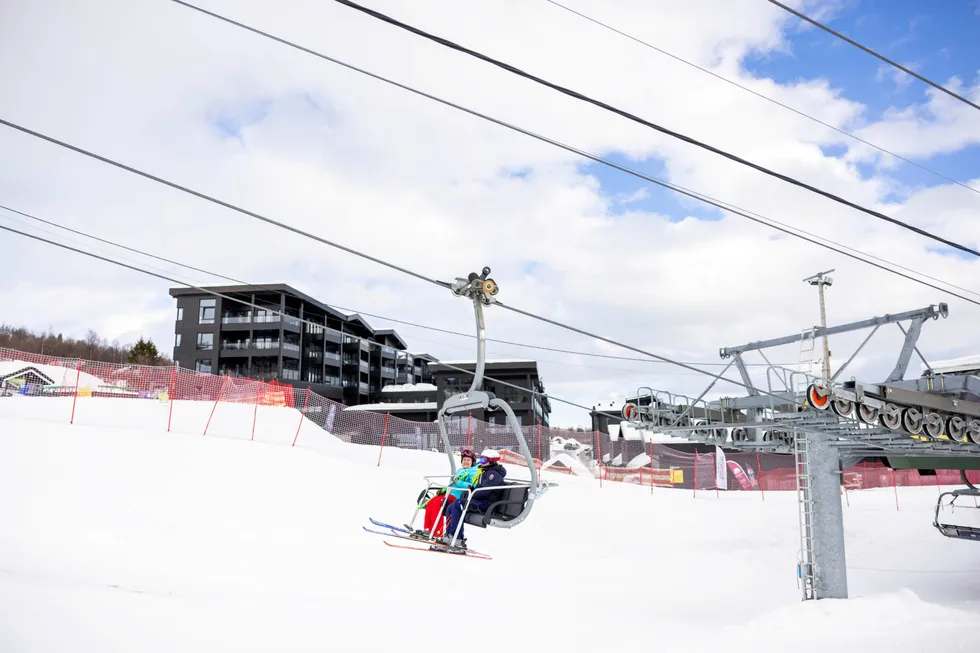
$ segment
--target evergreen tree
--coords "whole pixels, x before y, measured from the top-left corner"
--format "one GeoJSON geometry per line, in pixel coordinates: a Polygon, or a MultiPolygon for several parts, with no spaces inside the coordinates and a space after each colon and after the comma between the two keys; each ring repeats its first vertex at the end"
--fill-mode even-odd
{"type": "Polygon", "coordinates": [[[129,353],[129,363],[145,365],[160,365],[162,361],[158,351],[152,340],[146,340],[141,336],[139,340],[134,344],[129,353]]]}

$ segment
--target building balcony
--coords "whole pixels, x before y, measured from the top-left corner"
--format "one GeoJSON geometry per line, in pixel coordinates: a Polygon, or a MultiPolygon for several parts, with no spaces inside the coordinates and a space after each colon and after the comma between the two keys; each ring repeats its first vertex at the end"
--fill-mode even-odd
{"type": "Polygon", "coordinates": [[[387,346],[382,346],[381,351],[382,355],[386,357],[397,357],[397,351],[395,348],[387,346]]]}
{"type": "Polygon", "coordinates": [[[341,360],[341,355],[335,352],[325,351],[323,355],[324,360],[329,361],[335,361],[339,363],[341,360]]]}
{"type": "Polygon", "coordinates": [[[251,313],[227,313],[222,315],[221,322],[222,325],[240,324],[251,324],[251,313]]]}
{"type": "Polygon", "coordinates": [[[298,317],[291,316],[287,316],[283,317],[282,320],[283,327],[292,331],[299,332],[302,330],[303,323],[301,321],[298,317]]]}
{"type": "Polygon", "coordinates": [[[262,315],[256,315],[253,319],[253,323],[258,324],[278,324],[281,320],[281,316],[277,314],[264,314],[262,315]]]}
{"type": "Polygon", "coordinates": [[[257,341],[253,344],[252,348],[256,350],[278,350],[280,347],[280,341],[276,340],[272,341],[257,341]]]}
{"type": "Polygon", "coordinates": [[[340,344],[342,341],[342,335],[334,331],[326,331],[323,335],[325,341],[340,344]]]}

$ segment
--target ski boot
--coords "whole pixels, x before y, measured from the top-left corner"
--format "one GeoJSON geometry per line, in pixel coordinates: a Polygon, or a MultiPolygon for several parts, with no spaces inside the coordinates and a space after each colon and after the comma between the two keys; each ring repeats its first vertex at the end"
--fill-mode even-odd
{"type": "Polygon", "coordinates": [[[430,531],[426,529],[413,529],[408,525],[406,523],[405,528],[411,531],[408,535],[408,537],[415,539],[430,541],[432,540],[432,537],[430,531]]]}

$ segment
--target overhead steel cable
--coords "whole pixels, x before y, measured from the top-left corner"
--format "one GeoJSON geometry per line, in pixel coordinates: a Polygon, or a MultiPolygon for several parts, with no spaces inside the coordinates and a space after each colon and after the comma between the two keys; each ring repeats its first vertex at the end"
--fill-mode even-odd
{"type": "MultiPolygon", "coordinates": [[[[26,232],[0,225],[0,229],[84,255],[102,261],[197,290],[201,292],[260,309],[285,317],[289,317],[303,323],[314,325],[321,328],[325,326],[306,319],[290,315],[271,307],[261,305],[240,299],[234,296],[191,284],[167,275],[149,270],[75,247],[26,232]]],[[[529,388],[484,375],[484,379],[531,394],[593,412],[601,413],[621,417],[619,412],[602,411],[529,388]]],[[[465,369],[433,358],[435,363],[465,374],[474,375],[474,371],[465,369]]],[[[357,337],[344,333],[348,336],[357,337]]]]}
{"type": "MultiPolygon", "coordinates": [[[[623,172],[709,204],[718,208],[859,261],[971,303],[978,304],[974,300],[860,257],[832,246],[804,236],[793,228],[782,228],[777,221],[761,217],[705,195],[639,172],[596,155],[434,95],[361,68],[213,12],[179,0],[171,1],[216,19],[364,75],[514,131],[623,172]]],[[[158,178],[47,136],[0,118],[0,123],[55,144],[154,180],[158,178]]],[[[221,205],[254,217],[257,215],[221,201],[213,200],[221,205]]],[[[187,191],[194,195],[212,201],[209,197],[196,191],[187,191]]],[[[163,183],[183,191],[181,186],[168,182],[163,183]]],[[[446,282],[438,282],[422,277],[447,288],[446,282]]],[[[328,244],[333,244],[320,238],[314,238],[328,244]]]]}
{"type": "MultiPolygon", "coordinates": [[[[219,273],[200,268],[110,240],[42,218],[0,203],[0,209],[106,244],[151,258],[244,286],[250,286],[254,284],[219,273]]],[[[596,358],[655,364],[662,364],[662,361],[633,357],[594,353],[505,340],[487,337],[485,341],[523,348],[596,358]]],[[[477,339],[474,334],[461,332],[391,317],[331,303],[331,307],[344,311],[425,330],[473,339],[477,339]]],[[[912,272],[976,295],[980,294],[908,268],[902,268],[912,272]]],[[[728,366],[724,362],[684,361],[691,365],[718,366],[728,366]]],[[[745,362],[747,366],[769,367],[770,363],[759,363],[745,362]]],[[[776,367],[792,367],[796,364],[775,363],[776,367]]],[[[878,259],[899,267],[903,267],[883,259],[878,259]]],[[[862,252],[866,255],[877,258],[872,255],[862,252]]],[[[636,373],[641,370],[629,370],[636,373]]]]}
{"type": "MultiPolygon", "coordinates": [[[[153,254],[144,250],[99,237],[81,230],[75,229],[2,204],[0,204],[0,209],[106,244],[151,258],[244,286],[256,285],[248,282],[153,254]]],[[[486,337],[486,341],[524,348],[598,358],[658,364],[663,362],[644,358],[617,356],[543,346],[486,337]]],[[[339,310],[426,330],[474,339],[478,337],[471,333],[466,333],[389,317],[331,303],[329,306],[339,310]]],[[[717,366],[725,366],[725,363],[713,362],[687,362],[691,364],[717,366]]],[[[750,366],[768,366],[768,363],[745,363],[750,366]]],[[[777,364],[777,366],[791,367],[791,364],[777,364]]],[[[641,370],[628,370],[635,373],[641,370]]]]}
{"type": "MultiPolygon", "coordinates": [[[[274,224],[306,236],[306,232],[229,203],[206,194],[167,180],[66,143],[0,118],[0,123],[52,143],[60,145],[77,152],[168,186],[268,223],[274,224]]],[[[408,275],[428,282],[441,287],[450,288],[451,284],[431,279],[425,276],[320,237],[310,234],[310,238],[380,264],[403,272],[408,275]]],[[[698,372],[709,377],[725,381],[747,389],[755,389],[750,385],[658,355],[627,347],[653,358],[698,372]]],[[[135,267],[56,242],[0,225],[1,229],[39,240],[139,271],[145,272],[135,267]]],[[[146,272],[161,278],[212,294],[216,293],[156,273],[146,272]]],[[[235,301],[267,310],[271,309],[234,298],[228,297],[235,301]]],[[[776,396],[776,394],[756,389],[759,393],[776,396]]],[[[467,371],[460,368],[452,367],[460,371],[467,371]]],[[[516,309],[508,307],[510,311],[516,309]]]]}
{"type": "Polygon", "coordinates": [[[692,62],[599,20],[554,0],[543,0],[546,2],[655,51],[707,74],[753,95],[785,109],[890,156],[916,167],[937,177],[980,195],[980,190],[960,181],[956,180],[928,167],[873,143],[855,134],[831,124],[753,89],[734,80],[692,62]]]}
{"type": "MultiPolygon", "coordinates": [[[[718,155],[772,177],[822,196],[838,203],[959,250],[980,257],[980,251],[930,232],[807,183],[752,162],[736,155],[645,119],[607,103],[529,73],[516,67],[405,23],[377,11],[347,0],[332,0],[337,3],[451,49],[470,56],[573,98],[598,107],[659,132],[718,155]]],[[[171,0],[180,4],[193,7],[182,0],[171,0]]]]}
{"type": "MultiPolygon", "coordinates": [[[[267,223],[275,225],[344,251],[380,264],[444,288],[450,288],[451,284],[433,279],[320,237],[186,187],[59,140],[1,118],[0,123],[6,126],[119,168],[267,223]]],[[[456,108],[586,157],[619,169],[652,182],[675,190],[763,224],[768,224],[745,213],[737,212],[705,197],[631,170],[582,151],[439,98],[310,50],[192,5],[173,0],[185,6],[254,32],[385,82],[456,108]]],[[[658,355],[632,347],[624,347],[653,358],[766,395],[784,399],[777,394],[658,355]]],[[[951,292],[826,245],[822,243],[816,243],[829,249],[973,303],[973,301],[951,292]]],[[[562,325],[565,328],[620,346],[617,342],[562,325]]],[[[798,237],[802,237],[790,231],[767,225],[773,228],[798,237]]],[[[561,323],[539,317],[543,321],[557,325],[561,323]]],[[[512,307],[507,307],[512,311],[519,310],[512,307]]]]}
{"type": "Polygon", "coordinates": [[[767,0],[772,4],[778,7],[854,46],[888,64],[910,75],[936,89],[980,111],[980,105],[962,96],[892,60],[823,24],[816,20],[776,0],[767,0]]]}

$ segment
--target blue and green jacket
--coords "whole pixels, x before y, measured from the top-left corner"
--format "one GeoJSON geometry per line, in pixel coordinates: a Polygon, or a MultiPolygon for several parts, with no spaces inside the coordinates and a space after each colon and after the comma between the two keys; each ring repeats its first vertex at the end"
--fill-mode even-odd
{"type": "Polygon", "coordinates": [[[454,476],[449,487],[463,488],[460,490],[455,490],[450,492],[456,499],[460,499],[466,495],[465,490],[476,485],[483,469],[475,465],[468,468],[460,468],[454,476]]]}

